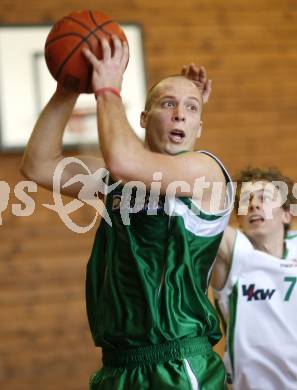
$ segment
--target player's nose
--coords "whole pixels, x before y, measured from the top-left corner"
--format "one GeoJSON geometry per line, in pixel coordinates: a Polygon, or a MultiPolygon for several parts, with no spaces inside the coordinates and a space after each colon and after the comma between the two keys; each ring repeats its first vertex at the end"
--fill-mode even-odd
{"type": "Polygon", "coordinates": [[[175,121],[185,121],[186,117],[185,118],[185,113],[184,109],[182,105],[178,104],[173,111],[172,120],[175,121]]]}
{"type": "Polygon", "coordinates": [[[251,211],[254,210],[259,210],[261,207],[261,203],[259,199],[255,196],[252,196],[250,200],[249,207],[249,208],[251,211]]]}

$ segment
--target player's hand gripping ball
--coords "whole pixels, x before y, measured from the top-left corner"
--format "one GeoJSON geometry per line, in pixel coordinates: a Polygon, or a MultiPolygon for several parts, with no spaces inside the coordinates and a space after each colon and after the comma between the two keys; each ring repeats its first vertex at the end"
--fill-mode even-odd
{"type": "Polygon", "coordinates": [[[102,49],[99,37],[105,37],[109,42],[113,51],[113,46],[112,35],[116,35],[122,42],[127,41],[125,34],[121,27],[108,16],[99,11],[94,11],[84,10],[71,13],[58,21],[52,28],[46,40],[45,47],[45,58],[48,69],[54,78],[58,83],[71,90],[80,93],[92,93],[92,66],[87,60],[85,56],[82,52],[82,47],[87,47],[95,54],[97,58],[102,59],[102,49]]]}

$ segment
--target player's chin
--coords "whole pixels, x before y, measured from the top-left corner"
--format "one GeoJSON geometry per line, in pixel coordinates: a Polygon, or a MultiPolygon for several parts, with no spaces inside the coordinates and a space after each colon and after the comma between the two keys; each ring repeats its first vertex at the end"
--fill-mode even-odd
{"type": "Polygon", "coordinates": [[[258,225],[254,226],[249,226],[246,230],[247,235],[252,238],[261,235],[265,235],[266,231],[265,226],[261,225],[258,225]]]}
{"type": "Polygon", "coordinates": [[[188,150],[188,147],[186,145],[182,144],[176,144],[170,143],[169,145],[168,143],[164,149],[164,153],[168,154],[169,155],[175,155],[188,150]]]}
{"type": "Polygon", "coordinates": [[[167,148],[164,150],[164,154],[171,155],[169,156],[174,156],[178,154],[179,153],[181,152],[177,150],[172,148],[167,148]]]}

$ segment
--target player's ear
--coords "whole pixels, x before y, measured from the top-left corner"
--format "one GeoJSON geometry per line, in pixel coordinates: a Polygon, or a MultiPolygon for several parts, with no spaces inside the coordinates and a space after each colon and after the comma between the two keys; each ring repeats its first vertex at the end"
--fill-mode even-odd
{"type": "Polygon", "coordinates": [[[289,210],[287,210],[283,209],[283,211],[282,222],[287,225],[289,225],[290,224],[292,219],[292,215],[289,210]]]}
{"type": "Polygon", "coordinates": [[[146,122],[147,117],[147,113],[146,111],[142,111],[141,113],[140,120],[140,125],[142,128],[146,128],[146,124],[147,120],[146,122]]]}
{"type": "Polygon", "coordinates": [[[200,123],[197,133],[196,138],[200,138],[202,131],[202,121],[200,121],[200,123]]]}

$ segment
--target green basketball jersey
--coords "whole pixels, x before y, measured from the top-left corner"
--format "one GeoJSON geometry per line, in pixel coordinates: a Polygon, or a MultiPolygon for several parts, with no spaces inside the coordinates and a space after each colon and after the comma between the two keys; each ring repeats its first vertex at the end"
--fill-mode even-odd
{"type": "MultiPolygon", "coordinates": [[[[123,194],[123,186],[117,186],[106,198],[106,208],[112,222],[112,227],[103,219],[96,234],[95,241],[87,269],[86,291],[88,319],[95,344],[104,348],[126,348],[161,343],[187,337],[206,336],[213,345],[221,336],[216,314],[207,296],[207,291],[211,269],[221,240],[224,229],[227,225],[233,200],[233,186],[229,184],[226,199],[226,208],[216,216],[203,212],[188,198],[160,198],[158,202],[152,202],[147,195],[140,211],[129,214],[129,225],[123,219],[123,212],[134,206],[137,198],[135,189],[128,203],[123,194]]],[[[224,172],[227,182],[231,181],[222,164],[217,160],[224,172]]]]}

